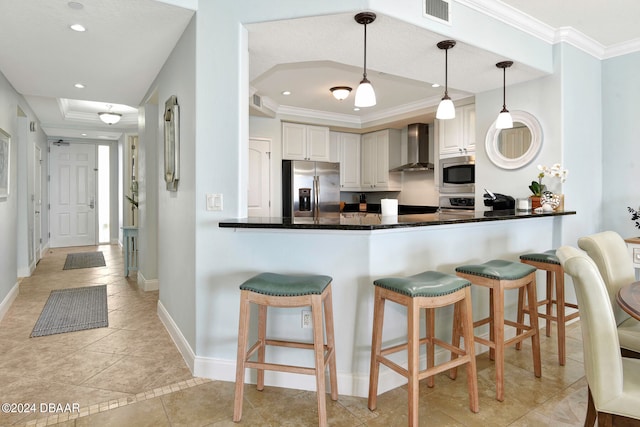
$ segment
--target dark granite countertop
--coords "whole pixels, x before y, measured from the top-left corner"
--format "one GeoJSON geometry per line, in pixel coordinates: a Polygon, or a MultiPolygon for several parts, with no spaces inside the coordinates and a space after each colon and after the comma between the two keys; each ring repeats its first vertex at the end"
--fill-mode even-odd
{"type": "Polygon", "coordinates": [[[576,211],[557,211],[540,213],[507,210],[503,211],[469,211],[398,215],[397,217],[386,217],[373,213],[343,213],[339,216],[327,217],[316,219],[310,217],[302,218],[297,217],[293,218],[271,217],[243,218],[223,220],[219,222],[219,227],[228,228],[284,229],[350,230],[373,230],[428,226],[510,220],[569,215],[575,215],[576,211]]]}

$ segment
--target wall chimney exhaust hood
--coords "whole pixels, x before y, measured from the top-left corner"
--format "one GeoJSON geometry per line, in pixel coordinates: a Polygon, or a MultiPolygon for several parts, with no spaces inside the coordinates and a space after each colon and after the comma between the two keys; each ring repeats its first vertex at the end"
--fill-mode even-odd
{"type": "Polygon", "coordinates": [[[408,149],[407,164],[391,169],[392,172],[401,171],[418,171],[433,170],[434,166],[429,160],[428,124],[422,123],[408,124],[408,149]]]}

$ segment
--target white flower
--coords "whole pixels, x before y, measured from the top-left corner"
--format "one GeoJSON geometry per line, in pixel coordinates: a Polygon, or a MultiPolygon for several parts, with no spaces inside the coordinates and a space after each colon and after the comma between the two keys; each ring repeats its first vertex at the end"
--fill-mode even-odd
{"type": "Polygon", "coordinates": [[[546,176],[551,176],[559,178],[562,183],[565,182],[569,172],[567,169],[562,168],[561,164],[557,163],[549,167],[541,165],[538,165],[538,169],[546,176]]]}

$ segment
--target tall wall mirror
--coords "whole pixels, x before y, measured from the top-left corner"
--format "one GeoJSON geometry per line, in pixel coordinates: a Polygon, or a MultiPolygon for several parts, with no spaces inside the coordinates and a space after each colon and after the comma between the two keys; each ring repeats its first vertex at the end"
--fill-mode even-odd
{"type": "Polygon", "coordinates": [[[501,168],[506,169],[516,169],[524,166],[531,162],[537,155],[542,147],[543,135],[541,126],[537,119],[529,113],[524,111],[511,111],[514,126],[510,129],[497,129],[494,121],[487,133],[485,144],[487,154],[492,163],[501,168]]]}

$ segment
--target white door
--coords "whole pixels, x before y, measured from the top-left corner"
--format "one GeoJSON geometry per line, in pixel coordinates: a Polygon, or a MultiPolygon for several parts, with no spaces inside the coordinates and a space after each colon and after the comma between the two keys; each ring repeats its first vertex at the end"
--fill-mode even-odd
{"type": "Polygon", "coordinates": [[[61,247],[93,245],[97,244],[96,237],[96,154],[97,150],[95,144],[76,144],[60,145],[52,144],[50,155],[51,176],[50,181],[50,228],[51,232],[50,247],[61,247]]]}
{"type": "Polygon", "coordinates": [[[41,255],[42,242],[41,235],[41,215],[42,203],[41,186],[42,166],[41,162],[42,160],[41,149],[36,145],[34,145],[34,214],[34,243],[33,245],[35,253],[35,263],[37,264],[40,259],[41,255]]]}
{"type": "Polygon", "coordinates": [[[252,138],[249,142],[249,169],[248,192],[248,217],[270,217],[270,149],[271,141],[267,139],[262,139],[252,138]]]}

